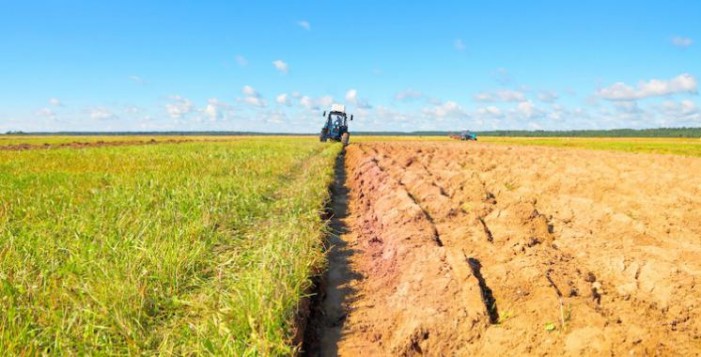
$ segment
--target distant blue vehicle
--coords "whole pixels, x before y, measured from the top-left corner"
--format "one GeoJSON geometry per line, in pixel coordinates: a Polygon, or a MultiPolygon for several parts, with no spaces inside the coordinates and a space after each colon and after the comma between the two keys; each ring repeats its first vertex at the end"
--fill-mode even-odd
{"type": "MultiPolygon", "coordinates": [[[[348,145],[350,134],[348,130],[348,117],[345,111],[345,106],[336,104],[334,104],[331,111],[327,114],[325,110],[323,115],[326,119],[325,124],[321,130],[320,137],[320,142],[325,142],[329,140],[342,142],[344,146],[348,145]]],[[[351,115],[349,120],[353,121],[353,115],[351,115]]]]}
{"type": "Polygon", "coordinates": [[[460,140],[467,141],[477,141],[477,136],[475,133],[468,131],[463,131],[460,136],[460,140]]]}

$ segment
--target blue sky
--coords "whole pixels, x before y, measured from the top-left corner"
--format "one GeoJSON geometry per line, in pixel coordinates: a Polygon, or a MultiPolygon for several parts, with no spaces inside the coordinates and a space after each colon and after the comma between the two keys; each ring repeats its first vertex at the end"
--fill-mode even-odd
{"type": "Polygon", "coordinates": [[[701,114],[698,85],[701,68],[701,1],[442,1],[426,2],[326,1],[28,1],[4,2],[0,15],[0,130],[50,131],[71,130],[249,130],[275,132],[316,132],[322,124],[321,112],[335,102],[346,104],[356,118],[350,130],[443,130],[640,128],[666,126],[701,126],[701,114]]]}

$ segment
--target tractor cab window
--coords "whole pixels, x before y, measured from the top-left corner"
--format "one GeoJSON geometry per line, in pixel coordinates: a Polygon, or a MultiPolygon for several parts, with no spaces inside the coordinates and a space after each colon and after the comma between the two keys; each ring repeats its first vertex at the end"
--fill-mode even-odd
{"type": "Polygon", "coordinates": [[[334,114],[330,114],[331,123],[336,127],[339,127],[343,125],[343,122],[344,116],[340,114],[338,114],[332,113],[334,114]]]}

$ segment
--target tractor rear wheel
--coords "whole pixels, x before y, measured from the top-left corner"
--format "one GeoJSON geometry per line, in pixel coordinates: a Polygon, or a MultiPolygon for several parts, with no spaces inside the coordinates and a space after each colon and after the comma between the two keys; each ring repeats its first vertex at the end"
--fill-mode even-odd
{"type": "Polygon", "coordinates": [[[321,143],[322,142],[326,142],[327,140],[327,138],[326,133],[327,133],[326,129],[322,129],[322,130],[319,137],[321,143]]]}
{"type": "Polygon", "coordinates": [[[349,143],[349,133],[347,132],[343,134],[341,138],[341,143],[342,141],[343,146],[347,146],[349,143]]]}

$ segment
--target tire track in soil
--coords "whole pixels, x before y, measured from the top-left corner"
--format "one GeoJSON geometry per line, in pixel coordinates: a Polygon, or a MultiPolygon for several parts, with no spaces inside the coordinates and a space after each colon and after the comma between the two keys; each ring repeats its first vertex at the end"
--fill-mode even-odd
{"type": "MultiPolygon", "coordinates": [[[[628,246],[620,271],[601,264],[605,255],[616,257],[618,246],[606,248],[608,238],[596,238],[595,229],[604,237],[612,232],[608,225],[592,226],[590,217],[607,211],[581,209],[577,217],[560,217],[569,207],[557,207],[567,178],[545,181],[540,173],[559,161],[571,165],[568,151],[496,147],[486,144],[374,143],[349,146],[346,158],[348,215],[343,219],[347,229],[338,238],[354,251],[343,263],[358,276],[348,284],[353,296],[344,303],[343,324],[338,327],[333,352],[341,354],[443,355],[462,354],[657,354],[688,353],[701,350],[698,322],[692,318],[699,315],[689,307],[699,303],[699,298],[683,299],[693,292],[698,264],[675,270],[674,281],[681,297],[671,297],[669,307],[658,305],[659,293],[645,288],[644,276],[652,277],[650,267],[667,267],[654,258],[664,256],[660,250],[651,255],[628,246]],[[560,190],[538,193],[542,184],[560,190]],[[624,294],[620,284],[635,281],[624,294]],[[516,187],[520,181],[532,186],[516,187]]],[[[597,187],[588,176],[578,178],[570,195],[596,194],[597,187]]],[[[596,153],[594,160],[609,160],[620,166],[621,154],[596,153]]],[[[591,172],[592,163],[577,152],[578,163],[591,172]]],[[[691,235],[699,228],[692,225],[689,229],[691,235]]],[[[666,243],[660,249],[675,249],[666,243]]],[[[690,206],[701,203],[687,199],[690,206]]],[[[690,166],[701,168],[693,159],[690,166]]]]}
{"type": "MultiPolygon", "coordinates": [[[[476,220],[482,224],[488,239],[493,235],[485,220],[495,209],[507,211],[516,216],[514,220],[508,221],[508,231],[523,237],[510,247],[514,240],[498,241],[497,249],[492,250],[485,261],[489,273],[489,267],[507,262],[508,279],[497,279],[493,285],[507,303],[510,299],[508,292],[513,292],[518,301],[511,307],[521,310],[520,305],[541,307],[527,314],[530,321],[542,321],[554,325],[566,333],[573,314],[603,328],[604,333],[580,329],[573,331],[574,337],[565,352],[581,352],[589,347],[576,340],[581,333],[587,338],[602,340],[604,334],[622,335],[622,341],[633,342],[634,347],[646,353],[656,353],[667,350],[664,340],[649,340],[641,344],[639,331],[632,332],[621,322],[641,320],[648,324],[666,325],[665,311],[637,301],[632,304],[619,304],[612,308],[607,305],[601,305],[602,294],[607,290],[611,290],[612,286],[603,286],[601,281],[595,281],[603,274],[595,272],[597,267],[577,261],[572,253],[562,251],[557,244],[557,235],[553,234],[553,228],[546,216],[538,212],[535,198],[528,200],[520,199],[503,207],[496,205],[477,214],[476,220]],[[519,276],[519,266],[533,267],[535,275],[519,276]],[[559,314],[552,314],[559,307],[559,314]]],[[[434,179],[433,171],[437,171],[448,163],[439,159],[436,165],[432,165],[436,150],[431,150],[419,169],[424,171],[418,177],[434,179]]],[[[525,341],[537,339],[546,340],[549,332],[537,328],[522,335],[525,341]]],[[[390,157],[402,160],[402,153],[412,152],[405,149],[395,151],[395,146],[383,147],[383,157],[390,157]]],[[[479,242],[471,241],[473,254],[481,254],[490,248],[479,242]]],[[[492,180],[479,178],[484,191],[480,195],[491,195],[486,183],[492,180]]],[[[537,346],[526,345],[525,353],[532,353],[537,346]]],[[[421,192],[424,182],[418,182],[413,189],[421,192]]],[[[432,182],[431,185],[439,187],[442,192],[446,191],[440,182],[432,182]]],[[[608,348],[605,342],[595,346],[601,350],[608,348]]],[[[407,167],[396,172],[407,177],[407,167]]],[[[479,185],[473,184],[470,190],[479,192],[479,185]]],[[[450,152],[445,151],[438,157],[450,157],[450,152]]],[[[449,225],[442,230],[451,231],[457,227],[449,225]]],[[[485,353],[490,350],[472,349],[467,350],[485,353]]],[[[390,159],[389,168],[396,165],[395,159],[390,159]]],[[[499,335],[498,330],[489,330],[490,335],[499,335]]],[[[561,347],[554,344],[546,349],[561,347]]],[[[523,346],[515,343],[514,348],[523,346]]],[[[449,247],[455,245],[447,243],[449,247]]]]}

